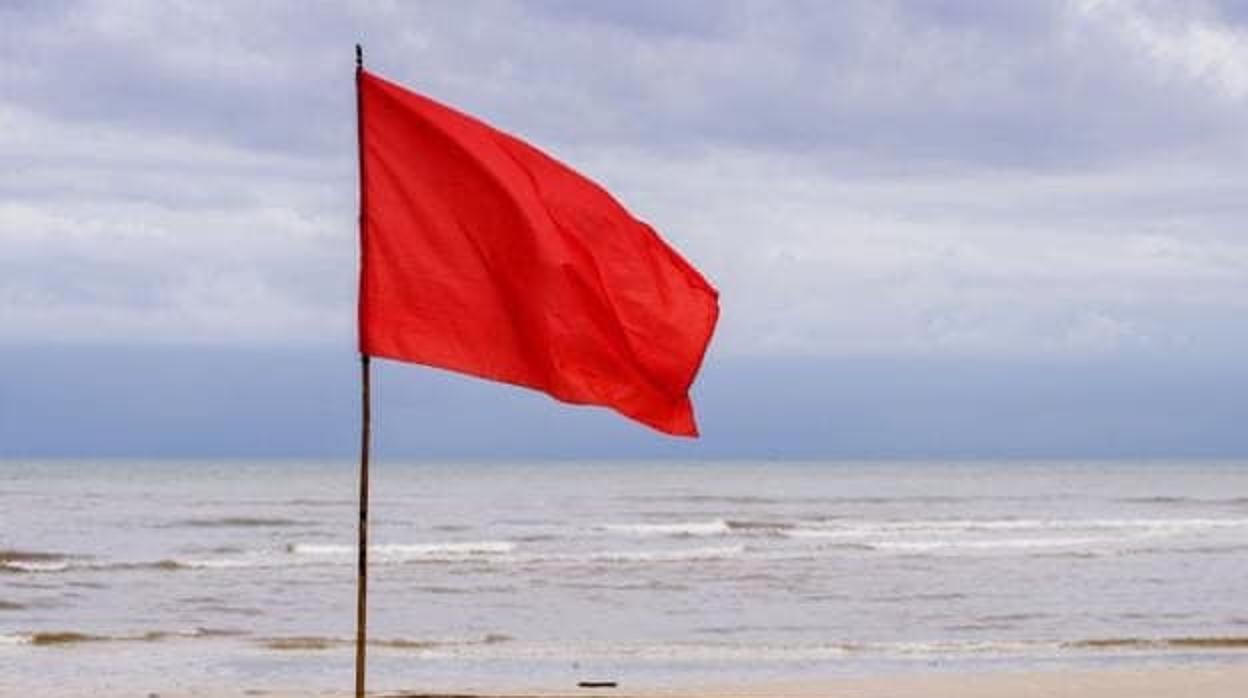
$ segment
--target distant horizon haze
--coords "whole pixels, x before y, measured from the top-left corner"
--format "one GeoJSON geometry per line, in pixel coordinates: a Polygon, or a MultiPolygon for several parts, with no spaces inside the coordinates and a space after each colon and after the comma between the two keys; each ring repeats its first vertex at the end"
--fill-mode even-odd
{"type": "MultiPolygon", "coordinates": [[[[693,393],[703,438],[692,440],[664,437],[603,409],[563,404],[526,389],[481,381],[422,366],[374,359],[374,447],[377,458],[744,458],[813,459],[862,458],[1035,458],[1248,457],[1248,369],[1231,358],[1219,364],[1173,356],[1108,357],[1092,359],[878,358],[709,358],[693,393]]],[[[0,457],[352,457],[359,447],[359,358],[351,350],[322,347],[217,348],[186,346],[0,347],[0,457]]]]}

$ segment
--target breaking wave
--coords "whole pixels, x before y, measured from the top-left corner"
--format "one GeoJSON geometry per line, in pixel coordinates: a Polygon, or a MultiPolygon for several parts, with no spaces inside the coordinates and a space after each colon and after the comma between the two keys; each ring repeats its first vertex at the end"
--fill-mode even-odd
{"type": "Polygon", "coordinates": [[[10,549],[0,549],[0,572],[22,572],[57,571],[67,568],[73,556],[57,553],[18,550],[10,549]]]}
{"type": "MultiPolygon", "coordinates": [[[[293,543],[280,550],[241,552],[232,556],[200,558],[175,558],[146,561],[100,561],[82,558],[25,556],[21,560],[13,556],[0,561],[0,570],[17,573],[152,571],[221,570],[256,568],[350,564],[355,561],[356,549],[354,545],[316,543],[293,543]]],[[[370,562],[377,564],[399,564],[409,562],[449,562],[502,559],[514,550],[515,544],[504,541],[416,544],[384,544],[370,546],[370,562]]]]}
{"type": "Polygon", "coordinates": [[[235,516],[227,516],[214,518],[194,518],[182,520],[165,525],[175,527],[210,528],[255,528],[278,527],[292,527],[313,525],[313,522],[277,517],[235,516]]]}
{"type": "Polygon", "coordinates": [[[929,533],[1060,531],[1078,531],[1116,533],[1183,533],[1216,530],[1248,528],[1248,518],[1189,518],[1185,519],[1023,519],[860,521],[797,520],[793,521],[720,519],[664,523],[603,524],[596,527],[596,531],[637,536],[691,537],[737,535],[779,535],[794,538],[846,538],[929,533]]]}
{"type": "Polygon", "coordinates": [[[149,631],[137,634],[117,635],[105,635],[75,631],[42,631],[0,635],[0,645],[26,645],[42,647],[111,642],[156,642],[177,639],[196,639],[234,637],[247,634],[245,631],[207,628],[197,628],[189,631],[149,631]]]}
{"type": "Polygon", "coordinates": [[[732,529],[727,521],[719,519],[709,521],[656,523],[606,524],[599,526],[597,530],[613,533],[641,536],[687,537],[724,535],[730,533],[732,529]]]}
{"type": "Polygon", "coordinates": [[[639,551],[606,551],[592,552],[582,556],[570,557],[574,560],[586,560],[594,562],[618,562],[629,563],[703,561],[719,560],[733,558],[741,555],[745,550],[745,546],[737,545],[735,546],[703,547],[690,549],[639,551]]]}
{"type": "MultiPolygon", "coordinates": [[[[370,559],[379,562],[432,561],[454,561],[468,559],[497,557],[507,555],[515,549],[515,544],[507,541],[480,541],[419,544],[382,544],[369,546],[370,559]]],[[[287,546],[287,552],[297,555],[331,558],[349,557],[353,559],[358,550],[352,545],[312,543],[295,543],[287,546]]]]}
{"type": "MultiPolygon", "coordinates": [[[[489,646],[511,641],[513,637],[500,633],[488,633],[479,639],[471,640],[420,640],[401,638],[383,638],[367,640],[367,645],[392,649],[419,650],[473,646],[489,646]]],[[[320,651],[353,646],[355,642],[355,638],[349,638],[322,636],[284,636],[261,638],[255,641],[266,649],[285,651],[320,651]]]]}

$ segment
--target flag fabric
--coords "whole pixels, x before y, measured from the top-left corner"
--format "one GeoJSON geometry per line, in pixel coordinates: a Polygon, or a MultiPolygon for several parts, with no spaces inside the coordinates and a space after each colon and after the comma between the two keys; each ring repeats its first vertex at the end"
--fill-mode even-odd
{"type": "Polygon", "coordinates": [[[360,351],[367,355],[418,363],[540,390],[564,402],[605,406],[656,429],[674,435],[697,436],[689,390],[701,364],[718,317],[718,292],[647,224],[635,218],[603,188],[534,147],[473,118],[361,69],[357,74],[360,138],[362,256],[358,315],[360,351]]]}

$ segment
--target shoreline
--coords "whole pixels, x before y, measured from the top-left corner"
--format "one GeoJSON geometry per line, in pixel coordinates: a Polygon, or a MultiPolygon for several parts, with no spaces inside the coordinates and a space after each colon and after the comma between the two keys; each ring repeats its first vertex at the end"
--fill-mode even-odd
{"type": "MultiPolygon", "coordinates": [[[[1248,685],[1248,663],[1220,663],[1185,666],[1154,666],[1134,669],[1018,670],[935,673],[899,676],[853,677],[791,682],[782,680],[752,683],[746,685],[706,683],[677,687],[630,690],[625,686],[615,688],[548,691],[490,692],[382,692],[369,694],[383,698],[586,698],[600,696],[610,698],[827,698],[834,696],[857,698],[1182,698],[1190,696],[1205,698],[1242,698],[1248,685]]],[[[281,698],[296,698],[302,694],[252,694],[281,698]]]]}

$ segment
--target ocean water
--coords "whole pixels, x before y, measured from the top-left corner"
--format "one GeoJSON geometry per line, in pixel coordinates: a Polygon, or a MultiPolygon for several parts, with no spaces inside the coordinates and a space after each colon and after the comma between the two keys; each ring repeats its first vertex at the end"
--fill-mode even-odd
{"type": "MultiPolygon", "coordinates": [[[[1248,462],[715,462],[375,463],[373,470],[370,594],[370,687],[376,690],[483,691],[574,688],[578,681],[617,681],[622,689],[659,687],[697,681],[754,681],[916,671],[1155,663],[1248,661],[1248,462]]],[[[295,690],[342,695],[352,685],[355,585],[356,465],[344,462],[117,462],[0,461],[0,695],[133,695],[295,690]]]]}

